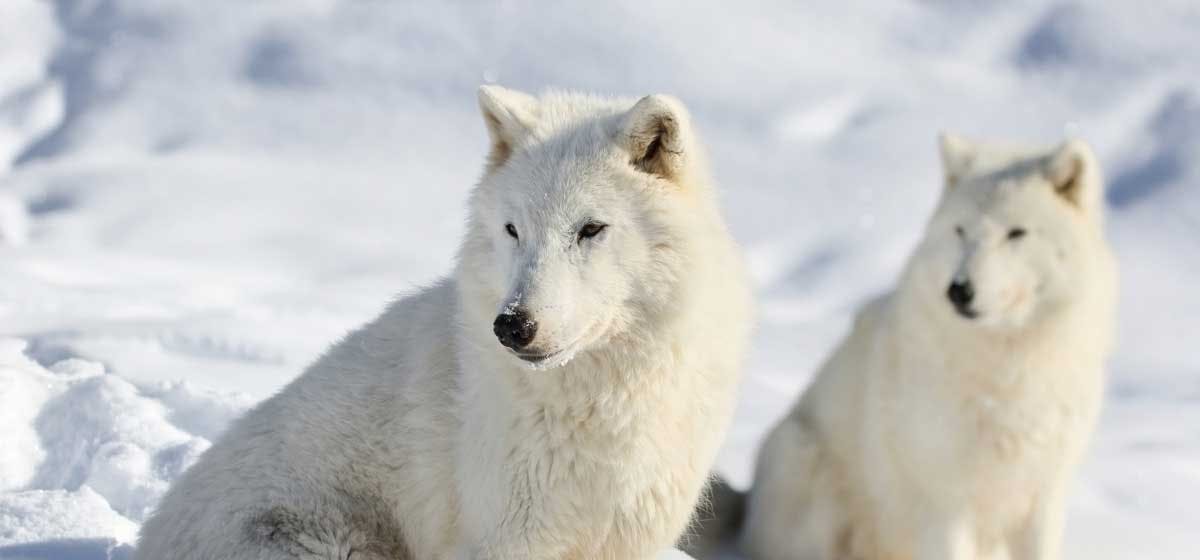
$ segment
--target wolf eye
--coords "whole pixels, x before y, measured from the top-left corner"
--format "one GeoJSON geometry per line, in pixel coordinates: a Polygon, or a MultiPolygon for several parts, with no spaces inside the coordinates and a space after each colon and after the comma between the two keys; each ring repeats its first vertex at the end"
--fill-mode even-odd
{"type": "Polygon", "coordinates": [[[511,237],[515,239],[519,239],[518,233],[515,227],[512,223],[507,223],[505,226],[505,230],[511,237]]]}
{"type": "Polygon", "coordinates": [[[1026,229],[1020,227],[1016,227],[1009,230],[1007,237],[1010,240],[1016,240],[1024,237],[1027,233],[1026,229]]]}
{"type": "Polygon", "coordinates": [[[607,228],[607,224],[596,222],[590,222],[586,224],[579,230],[578,235],[579,240],[588,239],[593,238],[607,228]]]}
{"type": "Polygon", "coordinates": [[[961,238],[965,238],[965,231],[963,227],[961,226],[955,226],[955,233],[961,238]]]}

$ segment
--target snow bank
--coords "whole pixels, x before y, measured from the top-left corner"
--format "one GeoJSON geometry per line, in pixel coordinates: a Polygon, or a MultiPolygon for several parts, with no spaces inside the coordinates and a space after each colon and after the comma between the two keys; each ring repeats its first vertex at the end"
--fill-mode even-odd
{"type": "Polygon", "coordinates": [[[5,545],[62,539],[99,538],[112,538],[120,542],[130,542],[136,539],[138,524],[113,510],[106,499],[88,486],[82,486],[77,491],[55,490],[33,490],[0,495],[0,558],[10,558],[5,553],[5,545]]]}
{"type": "Polygon", "coordinates": [[[2,433],[0,449],[0,491],[9,491],[23,488],[32,480],[45,456],[34,422],[50,394],[48,374],[20,353],[25,344],[21,341],[0,339],[0,393],[4,398],[0,413],[0,429],[2,433]]]}
{"type": "Polygon", "coordinates": [[[223,422],[244,410],[245,397],[219,403],[213,395],[193,391],[183,384],[169,384],[143,391],[123,378],[108,374],[99,363],[72,358],[43,367],[26,357],[22,340],[0,339],[0,393],[5,401],[0,413],[0,511],[0,545],[47,538],[112,537],[123,543],[135,538],[136,529],[173,480],[210,445],[209,440],[179,429],[173,421],[180,421],[198,431],[215,434],[217,418],[223,422]],[[213,412],[199,412],[205,404],[214,404],[213,412]]]}

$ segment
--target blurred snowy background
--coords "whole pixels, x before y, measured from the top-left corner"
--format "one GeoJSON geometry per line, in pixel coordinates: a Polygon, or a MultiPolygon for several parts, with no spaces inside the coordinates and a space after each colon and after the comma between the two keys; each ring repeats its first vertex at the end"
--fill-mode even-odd
{"type": "Polygon", "coordinates": [[[1200,174],[1200,2],[742,2],[735,11],[718,2],[495,3],[302,1],[214,4],[163,0],[2,0],[0,4],[0,558],[86,559],[124,556],[139,524],[167,486],[237,414],[287,382],[339,335],[371,317],[390,299],[447,273],[463,227],[465,196],[479,174],[486,142],[473,95],[485,81],[528,90],[558,87],[622,94],[674,93],[688,104],[709,147],[733,230],[749,254],[763,315],[741,395],[741,406],[719,467],[739,485],[747,484],[758,439],[792,400],[845,329],[856,305],[889,286],[940,192],[934,134],[948,128],[971,136],[1051,143],[1071,134],[1094,144],[1109,175],[1110,236],[1120,256],[1123,279],[1120,333],[1103,424],[1073,494],[1067,538],[1069,559],[1191,559],[1200,545],[1200,174]]]}

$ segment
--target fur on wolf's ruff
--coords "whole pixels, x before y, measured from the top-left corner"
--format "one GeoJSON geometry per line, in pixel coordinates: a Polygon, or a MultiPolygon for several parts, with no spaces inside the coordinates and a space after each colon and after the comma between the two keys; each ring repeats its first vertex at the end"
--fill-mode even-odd
{"type": "Polygon", "coordinates": [[[755,560],[845,559],[866,560],[968,560],[981,559],[1048,560],[1058,558],[1063,521],[1064,493],[1092,430],[1102,398],[1104,365],[1114,324],[1115,265],[1102,232],[1102,185],[1090,148],[1076,140],[1049,151],[1001,150],[945,135],[941,144],[948,184],[940,204],[895,290],[867,305],[858,315],[851,332],[826,362],[795,408],[773,429],[761,450],[741,544],[755,560]],[[953,298],[947,285],[960,285],[953,298]]]}
{"type": "Polygon", "coordinates": [[[738,251],[721,218],[700,146],[682,104],[666,95],[630,100],[561,93],[534,96],[486,85],[478,96],[492,143],[487,169],[471,197],[467,232],[453,276],[391,305],[381,316],[341,341],[291,384],[240,419],[173,487],[143,527],[137,557],[144,560],[352,559],[479,560],[625,560],[650,558],[680,537],[730,420],[741,358],[750,326],[750,292],[738,251]],[[540,325],[531,346],[544,358],[522,359],[499,343],[493,321],[519,307],[540,325]]]}

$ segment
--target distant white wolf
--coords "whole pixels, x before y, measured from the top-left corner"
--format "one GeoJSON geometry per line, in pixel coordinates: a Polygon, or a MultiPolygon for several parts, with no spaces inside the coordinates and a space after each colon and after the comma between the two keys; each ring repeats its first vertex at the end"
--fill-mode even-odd
{"type": "Polygon", "coordinates": [[[468,230],[451,277],[391,305],[380,317],[347,337],[287,387],[240,419],[171,489],[143,528],[136,558],[155,560],[337,559],[342,560],[625,560],[651,558],[678,538],[688,522],[731,416],[740,365],[751,322],[751,296],[740,256],[719,212],[702,150],[682,104],[659,94],[634,101],[555,92],[538,97],[487,85],[478,96],[492,144],[484,175],[470,197],[468,230]]]}
{"type": "Polygon", "coordinates": [[[1114,329],[1115,263],[1103,234],[1102,182],[1092,151],[1075,140],[1048,151],[997,149],[946,136],[942,138],[946,190],[922,240],[893,291],[867,305],[858,315],[852,331],[831,356],[791,413],[770,434],[760,454],[741,543],[754,559],[874,559],[881,560],[1058,559],[1066,488],[1094,427],[1103,392],[1103,367],[1114,329]]]}

